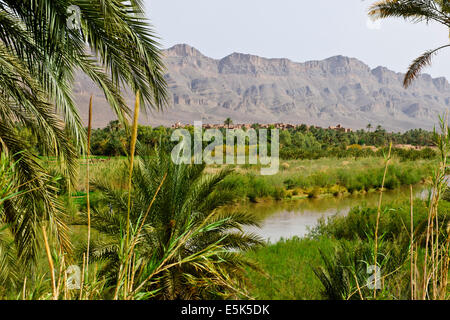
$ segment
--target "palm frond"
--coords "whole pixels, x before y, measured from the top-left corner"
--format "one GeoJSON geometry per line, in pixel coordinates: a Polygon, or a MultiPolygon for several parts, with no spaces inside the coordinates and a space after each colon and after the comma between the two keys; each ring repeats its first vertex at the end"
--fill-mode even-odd
{"type": "Polygon", "coordinates": [[[380,19],[392,17],[399,17],[410,20],[415,23],[424,21],[427,22],[434,20],[450,27],[450,19],[443,10],[443,6],[438,1],[430,0],[382,0],[371,5],[369,9],[369,16],[375,19],[380,19]]]}
{"type": "Polygon", "coordinates": [[[403,84],[405,88],[409,87],[414,79],[415,79],[422,70],[425,67],[430,65],[432,60],[432,58],[438,51],[447,47],[450,47],[450,45],[445,45],[433,50],[430,50],[421,55],[420,57],[416,58],[410,66],[404,78],[404,80],[403,84]]]}
{"type": "MultiPolygon", "coordinates": [[[[449,28],[450,28],[450,6],[448,1],[442,0],[381,0],[371,5],[369,9],[369,16],[376,20],[392,17],[399,17],[413,22],[414,23],[435,21],[449,28]]],[[[426,65],[430,65],[432,57],[440,50],[450,45],[445,45],[433,50],[429,50],[413,61],[409,68],[407,73],[405,76],[403,84],[405,88],[409,87],[412,82],[426,65]]]]}

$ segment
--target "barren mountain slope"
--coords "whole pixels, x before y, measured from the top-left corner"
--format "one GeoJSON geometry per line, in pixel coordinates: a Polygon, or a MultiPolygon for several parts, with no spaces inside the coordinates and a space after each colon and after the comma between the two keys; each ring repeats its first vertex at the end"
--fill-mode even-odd
{"type": "MultiPolygon", "coordinates": [[[[400,131],[415,127],[430,128],[436,123],[438,115],[442,114],[450,105],[450,86],[445,78],[433,78],[428,75],[421,75],[408,90],[402,87],[403,74],[393,72],[383,67],[372,69],[357,59],[340,56],[336,56],[320,61],[297,63],[287,59],[269,59],[247,54],[234,53],[220,60],[216,60],[205,56],[195,49],[187,45],[177,45],[165,51],[167,71],[166,77],[170,92],[170,106],[162,113],[154,113],[142,117],[142,123],[170,125],[176,122],[191,123],[195,120],[201,120],[205,123],[218,123],[230,116],[235,123],[253,122],[266,123],[283,122],[295,124],[302,123],[324,126],[334,125],[339,123],[347,127],[358,128],[365,127],[369,122],[374,126],[380,124],[389,130],[400,131]]],[[[94,111],[95,127],[103,126],[115,118],[99,90],[83,76],[78,76],[75,88],[75,98],[85,120],[87,112],[88,99],[91,93],[95,94],[94,111]]],[[[132,104],[133,98],[129,95],[127,100],[132,104]]]]}

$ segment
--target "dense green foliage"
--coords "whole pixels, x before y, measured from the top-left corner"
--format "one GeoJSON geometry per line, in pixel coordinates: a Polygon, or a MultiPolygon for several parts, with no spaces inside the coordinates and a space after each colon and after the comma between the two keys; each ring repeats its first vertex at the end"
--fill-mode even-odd
{"type": "MultiPolygon", "coordinates": [[[[410,130],[403,133],[389,133],[379,127],[373,132],[362,130],[351,132],[345,132],[329,129],[310,127],[303,125],[293,129],[288,129],[280,131],[280,158],[285,159],[312,159],[325,158],[331,156],[341,158],[351,157],[355,158],[379,156],[386,152],[386,146],[391,142],[395,145],[405,144],[420,147],[420,150],[401,148],[394,148],[392,153],[404,160],[431,159],[436,157],[436,153],[431,147],[432,132],[419,129],[410,130]],[[377,151],[363,146],[378,146],[377,151]]],[[[113,156],[126,155],[127,146],[127,132],[118,121],[113,121],[106,128],[92,130],[92,154],[102,156],[113,156]]],[[[170,139],[174,129],[162,127],[138,126],[138,140],[142,143],[155,146],[162,144],[168,147],[176,146],[170,139]]],[[[193,128],[187,128],[192,132],[193,128]]],[[[224,133],[224,145],[226,136],[224,133]]]]}
{"type": "MultiPolygon", "coordinates": [[[[272,198],[276,200],[280,200],[285,198],[316,197],[326,194],[338,196],[350,193],[363,193],[378,190],[381,186],[383,178],[384,168],[379,158],[372,158],[365,163],[347,163],[334,159],[327,160],[328,165],[318,168],[312,172],[305,170],[305,163],[287,162],[288,168],[275,176],[259,176],[256,171],[250,170],[231,175],[225,179],[221,186],[233,190],[242,198],[247,198],[253,202],[257,202],[259,198],[272,198]]],[[[432,174],[434,162],[428,161],[397,161],[388,168],[388,172],[384,187],[388,189],[393,189],[403,186],[421,183],[428,179],[432,174]]]]}
{"type": "MultiPolygon", "coordinates": [[[[372,234],[375,229],[377,208],[358,207],[351,209],[347,216],[341,216],[337,215],[333,216],[326,221],[322,217],[315,229],[311,231],[310,237],[315,238],[319,238],[323,236],[336,239],[357,240],[366,239],[368,234],[372,234]]],[[[409,233],[411,221],[411,216],[409,203],[406,204],[396,205],[389,204],[381,208],[380,228],[379,231],[383,236],[385,240],[394,240],[406,236],[403,240],[409,241],[409,233]]],[[[416,200],[414,203],[414,221],[413,221],[415,233],[414,237],[424,245],[424,235],[426,232],[428,210],[425,200],[416,200]]],[[[446,228],[450,218],[450,203],[446,201],[440,202],[439,218],[441,229],[441,237],[446,238],[447,234],[446,228]]]]}
{"type": "MultiPolygon", "coordinates": [[[[284,183],[290,190],[298,187],[303,189],[311,187],[327,188],[336,185],[346,188],[348,192],[361,191],[368,191],[372,189],[377,189],[381,187],[384,170],[380,165],[379,167],[365,168],[361,170],[357,170],[337,168],[331,168],[325,172],[318,172],[307,176],[301,175],[285,180],[284,183]]],[[[388,174],[385,183],[385,188],[392,189],[396,188],[402,185],[407,185],[419,183],[426,177],[431,175],[432,170],[431,165],[419,167],[413,162],[406,162],[393,165],[388,168],[388,174]]]]}

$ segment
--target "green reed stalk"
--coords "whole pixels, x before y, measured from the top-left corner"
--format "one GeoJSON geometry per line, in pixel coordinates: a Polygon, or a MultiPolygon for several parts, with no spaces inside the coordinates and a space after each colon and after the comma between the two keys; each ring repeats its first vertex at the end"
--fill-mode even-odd
{"type": "MultiPolygon", "coordinates": [[[[374,265],[377,266],[378,242],[378,236],[379,224],[381,213],[381,209],[382,199],[387,172],[389,163],[391,158],[392,142],[391,142],[389,146],[389,150],[387,158],[385,158],[385,167],[381,186],[379,199],[377,211],[377,216],[375,233],[374,250],[374,265]]],[[[375,271],[374,276],[374,285],[377,281],[376,276],[377,278],[377,274],[375,271]]],[[[374,298],[376,298],[376,289],[377,291],[376,284],[374,287],[374,298]]]]}
{"type": "Polygon", "coordinates": [[[86,162],[87,160],[86,169],[86,193],[87,215],[88,222],[87,239],[86,262],[86,278],[88,278],[89,266],[90,245],[91,233],[91,224],[90,201],[90,193],[89,195],[90,187],[90,163],[89,163],[91,140],[92,118],[92,111],[93,95],[91,95],[89,105],[89,113],[88,128],[87,141],[87,145],[86,162]]]}
{"type": "Polygon", "coordinates": [[[448,261],[448,244],[439,245],[439,226],[438,209],[441,196],[445,189],[448,188],[446,179],[447,163],[447,159],[450,145],[447,113],[445,116],[440,118],[441,134],[437,134],[435,129],[434,136],[434,141],[439,150],[441,159],[435,173],[432,189],[432,194],[429,205],[427,223],[424,260],[423,266],[422,285],[422,299],[441,299],[445,298],[447,287],[448,261]],[[432,286],[432,292],[429,292],[429,287],[430,281],[432,286]]]}
{"type": "Polygon", "coordinates": [[[114,296],[114,300],[118,300],[119,291],[123,277],[124,283],[123,287],[124,291],[124,297],[128,296],[127,295],[128,261],[129,244],[130,234],[130,223],[131,201],[132,177],[134,162],[135,150],[137,138],[138,121],[139,117],[140,103],[140,95],[138,90],[136,96],[135,102],[133,123],[132,130],[130,148],[130,159],[128,181],[127,187],[128,191],[127,209],[126,232],[126,241],[124,247],[124,254],[125,260],[122,260],[119,270],[118,278],[114,296]]]}
{"type": "Polygon", "coordinates": [[[139,90],[136,95],[133,124],[132,130],[130,150],[130,164],[129,168],[128,187],[128,191],[127,214],[126,237],[126,244],[128,248],[129,238],[130,221],[131,201],[132,177],[134,162],[135,150],[137,138],[138,122],[140,105],[139,90]]]}

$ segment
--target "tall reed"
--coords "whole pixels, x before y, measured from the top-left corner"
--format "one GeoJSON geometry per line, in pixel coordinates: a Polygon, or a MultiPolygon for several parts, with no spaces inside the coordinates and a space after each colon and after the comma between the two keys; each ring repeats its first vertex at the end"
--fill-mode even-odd
{"type": "Polygon", "coordinates": [[[138,122],[139,116],[140,104],[139,91],[137,91],[136,96],[134,112],[134,117],[133,122],[131,139],[130,144],[130,161],[129,168],[128,187],[128,191],[127,214],[127,221],[126,232],[127,238],[126,243],[128,246],[129,240],[130,219],[131,203],[132,176],[134,164],[135,150],[137,138],[138,122]]]}
{"type": "Polygon", "coordinates": [[[441,135],[434,131],[434,142],[438,148],[440,155],[440,162],[435,172],[433,179],[432,195],[429,204],[424,261],[423,260],[422,291],[422,299],[444,299],[447,293],[448,259],[448,239],[444,244],[440,244],[439,234],[440,234],[438,209],[440,200],[443,193],[448,188],[448,184],[446,176],[447,172],[447,159],[450,148],[450,134],[448,126],[448,117],[446,113],[445,117],[440,117],[440,123],[441,135]]]}
{"type": "Polygon", "coordinates": [[[58,298],[55,279],[55,274],[53,260],[51,254],[47,236],[44,225],[43,227],[42,225],[43,238],[44,238],[45,249],[47,257],[50,270],[51,279],[51,283],[53,296],[53,300],[57,300],[58,298]]]}
{"type": "Polygon", "coordinates": [[[135,102],[133,123],[132,127],[130,145],[130,150],[128,182],[127,187],[128,192],[127,207],[126,232],[126,240],[123,248],[122,257],[122,261],[120,265],[118,277],[114,297],[115,300],[119,298],[119,293],[121,286],[123,280],[123,296],[127,298],[127,284],[129,269],[129,261],[128,257],[130,236],[130,221],[131,203],[132,181],[133,170],[134,164],[135,150],[137,138],[137,133],[139,116],[140,104],[140,98],[139,91],[137,91],[136,96],[135,102]]]}
{"type": "MultiPolygon", "coordinates": [[[[381,211],[382,200],[385,182],[389,164],[389,163],[391,159],[392,141],[389,146],[389,149],[387,157],[385,155],[385,165],[383,177],[381,185],[380,194],[377,211],[377,215],[375,232],[374,249],[374,266],[377,267],[378,265],[378,234],[381,211]]],[[[377,291],[376,285],[374,285],[373,294],[374,298],[376,298],[376,289],[377,291]]],[[[374,275],[374,284],[378,283],[377,282],[377,272],[375,272],[374,275]]]]}
{"type": "Polygon", "coordinates": [[[87,232],[87,239],[86,262],[86,278],[88,278],[90,248],[91,232],[91,224],[90,201],[90,162],[89,164],[91,141],[92,118],[93,96],[91,94],[89,105],[89,112],[88,127],[86,157],[86,194],[87,216],[88,229],[87,232]]]}

